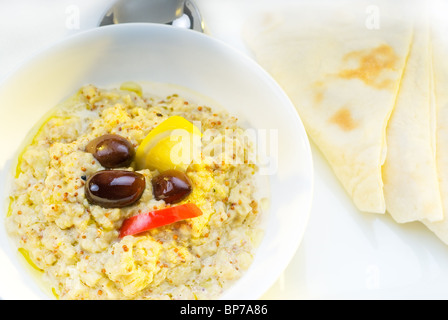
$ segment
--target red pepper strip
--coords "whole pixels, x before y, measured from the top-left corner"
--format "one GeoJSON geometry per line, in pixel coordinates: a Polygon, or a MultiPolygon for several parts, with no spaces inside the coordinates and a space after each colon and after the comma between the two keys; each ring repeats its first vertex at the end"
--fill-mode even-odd
{"type": "Polygon", "coordinates": [[[121,227],[119,237],[121,238],[127,235],[132,235],[146,231],[155,228],[173,223],[177,221],[200,216],[202,212],[194,203],[187,203],[180,205],[148,212],[133,216],[127,219],[125,219],[121,227]]]}

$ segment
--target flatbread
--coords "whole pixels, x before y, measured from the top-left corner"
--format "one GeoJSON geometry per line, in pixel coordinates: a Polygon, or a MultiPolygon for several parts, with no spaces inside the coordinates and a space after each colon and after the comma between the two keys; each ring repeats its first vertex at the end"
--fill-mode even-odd
{"type": "Polygon", "coordinates": [[[433,85],[431,41],[429,23],[423,20],[418,22],[414,32],[413,41],[402,80],[396,103],[387,128],[387,144],[388,148],[386,160],[383,169],[384,190],[387,210],[397,222],[402,223],[420,220],[439,221],[444,218],[438,180],[436,160],[435,109],[432,99],[433,85]]]}
{"type": "Polygon", "coordinates": [[[244,39],[258,61],[279,83],[294,103],[310,137],[323,153],[336,175],[359,210],[367,212],[384,213],[386,208],[381,170],[386,154],[386,127],[393,108],[411,43],[413,29],[412,20],[388,8],[390,2],[375,2],[381,14],[380,28],[368,28],[366,10],[372,2],[358,1],[345,2],[331,1],[324,6],[317,4],[297,5],[289,4],[287,8],[260,14],[248,21],[244,28],[244,39]]]}
{"type": "Polygon", "coordinates": [[[433,63],[434,80],[435,94],[437,127],[436,134],[436,142],[437,150],[436,154],[439,183],[443,208],[445,215],[443,220],[439,222],[432,222],[425,220],[421,221],[445,243],[448,244],[448,152],[448,61],[448,38],[444,32],[448,27],[448,22],[444,16],[439,22],[443,21],[443,24],[436,26],[432,31],[433,38],[432,41],[433,63]]]}

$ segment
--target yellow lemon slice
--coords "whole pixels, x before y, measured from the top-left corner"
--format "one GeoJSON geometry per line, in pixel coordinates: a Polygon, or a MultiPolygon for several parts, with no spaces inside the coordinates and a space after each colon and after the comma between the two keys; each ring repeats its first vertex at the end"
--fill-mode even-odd
{"type": "Polygon", "coordinates": [[[145,138],[137,149],[135,159],[137,170],[146,169],[163,171],[171,169],[181,170],[185,171],[192,161],[198,155],[197,153],[200,148],[200,141],[202,134],[200,130],[192,123],[180,116],[172,116],[153,129],[145,138]]]}

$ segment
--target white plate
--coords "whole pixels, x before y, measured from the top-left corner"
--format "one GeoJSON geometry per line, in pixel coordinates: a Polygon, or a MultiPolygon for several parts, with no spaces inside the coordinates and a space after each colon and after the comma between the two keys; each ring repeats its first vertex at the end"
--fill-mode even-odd
{"type": "Polygon", "coordinates": [[[278,133],[278,151],[271,154],[275,170],[268,176],[271,194],[266,233],[253,263],[246,275],[227,291],[223,299],[255,299],[260,297],[276,280],[292,258],[302,239],[308,220],[312,200],[313,178],[313,168],[309,143],[300,119],[288,98],[268,74],[249,58],[221,42],[199,33],[162,25],[140,24],[127,24],[99,28],[78,34],[45,50],[23,65],[0,85],[0,133],[2,148],[0,155],[0,194],[2,198],[0,236],[0,297],[10,299],[44,299],[48,298],[18,261],[15,248],[10,245],[5,230],[3,220],[6,214],[8,199],[8,181],[16,152],[30,129],[45,113],[59,102],[72,94],[82,85],[90,83],[100,86],[107,86],[129,80],[146,81],[179,85],[212,98],[231,113],[235,114],[252,128],[278,133]]]}

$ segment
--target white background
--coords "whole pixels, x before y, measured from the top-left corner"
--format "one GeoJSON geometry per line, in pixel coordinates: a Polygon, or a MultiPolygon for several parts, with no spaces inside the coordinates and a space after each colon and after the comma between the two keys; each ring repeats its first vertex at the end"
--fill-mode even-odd
{"type": "MultiPolygon", "coordinates": [[[[315,190],[312,212],[307,231],[300,247],[290,264],[275,284],[262,298],[271,299],[419,299],[448,298],[448,248],[420,224],[397,225],[388,216],[366,214],[357,211],[317,149],[312,145],[316,173],[315,190]]],[[[96,27],[113,0],[18,0],[12,1],[0,0],[0,81],[11,72],[23,61],[57,41],[79,32],[96,27]]],[[[195,0],[207,25],[208,33],[244,51],[245,47],[240,37],[240,28],[250,8],[244,5],[248,0],[195,0]]],[[[269,5],[275,6],[277,0],[272,0],[269,5]]]]}

